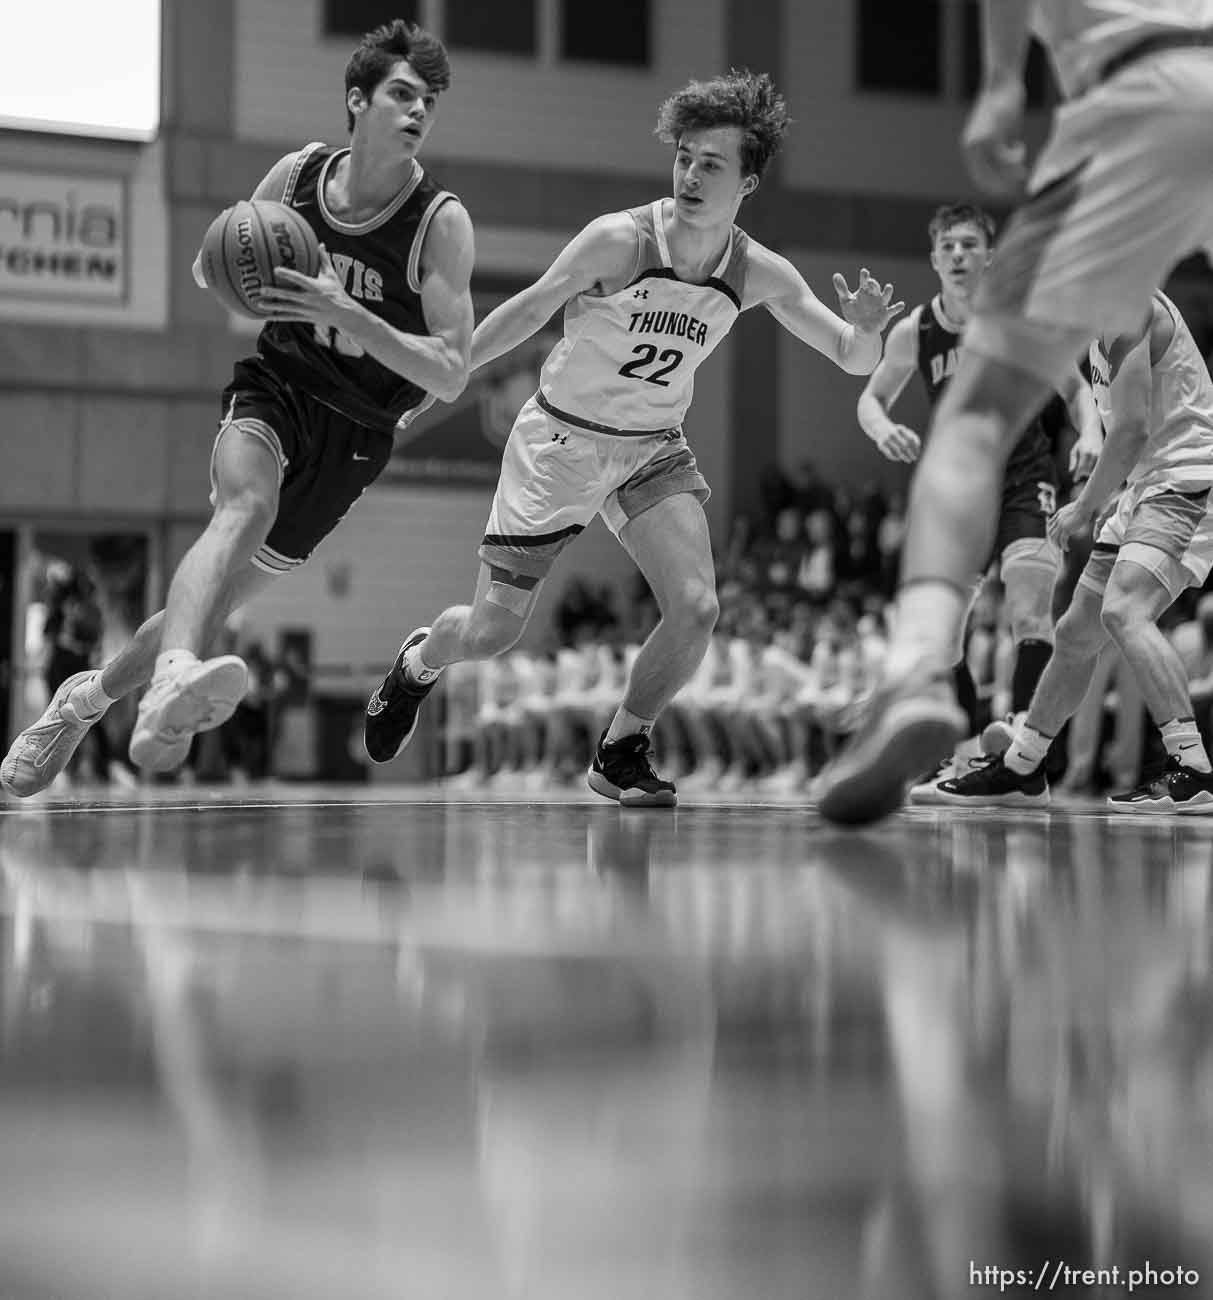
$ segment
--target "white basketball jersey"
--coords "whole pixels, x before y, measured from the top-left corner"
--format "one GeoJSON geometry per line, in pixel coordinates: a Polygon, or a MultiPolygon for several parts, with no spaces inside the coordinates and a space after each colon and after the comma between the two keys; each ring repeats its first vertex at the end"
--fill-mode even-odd
{"type": "MultiPolygon", "coordinates": [[[[1145,489],[1155,486],[1194,491],[1213,485],[1213,383],[1204,360],[1181,314],[1165,295],[1158,291],[1154,296],[1173,318],[1174,334],[1162,357],[1151,368],[1151,425],[1146,443],[1126,480],[1130,486],[1145,489]]],[[[1091,345],[1092,386],[1101,416],[1107,424],[1110,408],[1109,363],[1100,341],[1091,345]]]]}
{"type": "Polygon", "coordinates": [[[1033,0],[1032,29],[1049,53],[1064,97],[1073,98],[1092,88],[1111,59],[1144,39],[1159,34],[1213,28],[1213,0],[1033,0]]]}
{"type": "Polygon", "coordinates": [[[739,313],[744,287],[748,237],[735,226],[711,276],[702,284],[680,280],[672,268],[663,219],[664,199],[630,212],[638,230],[638,265],[628,285],[609,295],[579,294],[565,306],[563,335],[542,368],[539,390],[541,405],[569,423],[603,432],[631,434],[679,429],[692,399],[695,370],[726,335],[739,313]]]}

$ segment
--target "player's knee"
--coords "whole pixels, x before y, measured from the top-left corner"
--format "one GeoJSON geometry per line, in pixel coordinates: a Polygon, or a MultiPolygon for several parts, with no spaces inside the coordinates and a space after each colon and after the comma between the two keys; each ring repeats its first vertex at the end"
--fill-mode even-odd
{"type": "Polygon", "coordinates": [[[1058,622],[1053,630],[1054,656],[1080,658],[1084,657],[1104,643],[1105,635],[1102,624],[1071,609],[1058,622]]]}
{"type": "Polygon", "coordinates": [[[1029,640],[1051,642],[1054,638],[1054,628],[1048,609],[1043,611],[1035,610],[1012,613],[1010,620],[1012,639],[1016,644],[1029,640]]]}
{"type": "Polygon", "coordinates": [[[223,527],[244,536],[256,538],[257,544],[264,540],[274,522],[277,511],[277,492],[266,492],[261,486],[250,485],[225,493],[216,504],[214,518],[223,527]]]}
{"type": "Polygon", "coordinates": [[[698,579],[692,579],[684,582],[678,587],[670,614],[673,620],[690,630],[709,635],[715,626],[719,615],[719,605],[714,585],[698,579]]]}
{"type": "Polygon", "coordinates": [[[1132,597],[1109,586],[1105,594],[1101,609],[1101,622],[1103,627],[1112,638],[1119,641],[1133,625],[1143,621],[1141,613],[1132,597]]]}

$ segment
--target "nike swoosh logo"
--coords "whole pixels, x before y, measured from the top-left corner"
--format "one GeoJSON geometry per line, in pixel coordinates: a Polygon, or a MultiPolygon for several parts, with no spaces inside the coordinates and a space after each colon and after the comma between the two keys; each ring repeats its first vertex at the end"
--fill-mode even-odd
{"type": "Polygon", "coordinates": [[[359,461],[363,462],[371,460],[370,459],[369,455],[362,455],[355,453],[354,452],[353,457],[354,461],[359,461]]]}

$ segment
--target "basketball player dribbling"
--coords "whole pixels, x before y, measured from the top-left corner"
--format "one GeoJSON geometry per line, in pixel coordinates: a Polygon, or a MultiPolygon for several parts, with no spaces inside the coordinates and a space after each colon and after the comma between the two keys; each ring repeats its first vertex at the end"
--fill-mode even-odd
{"type": "Polygon", "coordinates": [[[387,762],[412,738],[421,704],[446,664],[503,653],[523,635],[539,587],[561,552],[600,512],[647,579],[662,615],[634,662],[621,706],[598,742],[588,779],[595,792],[626,804],[670,806],[676,802],[675,786],[654,773],[648,757],[653,721],[702,660],[718,615],[713,561],[704,504],[709,492],[682,430],[696,369],[728,332],[740,311],[762,305],[790,332],[852,374],[869,374],[881,357],[881,332],[903,306],[863,270],[855,293],[836,275],[842,318],[822,305],[789,261],[752,240],[733,223],[743,199],[754,192],[787,131],[787,109],[767,76],[736,72],[707,82],[691,82],[661,106],[657,133],[675,148],[673,196],[634,210],[606,214],[583,228],[536,283],[489,314],[475,329],[472,369],[489,363],[535,334],[558,308],[565,307],[563,336],[544,363],[538,391],[520,410],[505,449],[500,479],[479,553],[482,564],[473,603],[448,609],[407,637],[389,674],[368,703],[364,737],[371,759],[387,762]]]}
{"type": "Polygon", "coordinates": [[[989,551],[1006,457],[1017,438],[1095,336],[1139,332],[1153,293],[1181,257],[1213,244],[1213,0],[983,0],[983,86],[966,128],[964,146],[972,175],[988,192],[1010,198],[1028,189],[979,292],[959,366],[938,409],[913,487],[893,638],[882,684],[848,747],[820,777],[820,812],[839,824],[865,824],[895,811],[924,760],[943,756],[966,726],[948,681],[948,668],[966,604],[969,557],[989,551]],[[1030,25],[1050,54],[1063,95],[1049,139],[1028,180],[1023,141],[1025,57],[1030,25]]]}
{"type": "Polygon", "coordinates": [[[247,689],[247,669],[237,656],[202,658],[229,613],[305,560],[381,472],[392,453],[393,433],[433,396],[452,400],[466,384],[473,322],[470,281],[474,252],[471,222],[463,206],[424,172],[416,157],[435,120],[438,97],[451,81],[445,48],[427,32],[398,20],[365,36],[345,68],[348,149],[313,144],[283,157],[257,186],[253,198],[286,202],[306,218],[326,251],[314,279],[285,268],[276,272],[279,288],[262,291],[260,305],[273,311],[258,338],[257,355],[239,362],[223,400],[223,415],[211,460],[213,516],[176,570],[164,610],[150,618],[104,670],[77,674],[62,684],[41,718],[15,740],[0,768],[0,783],[10,795],[28,796],[48,786],[111,703],[150,680],[131,741],[131,758],[146,771],[168,771],[185,760],[194,734],[226,721],[247,689]]]}
{"type": "MultiPolygon", "coordinates": [[[[963,333],[972,314],[972,303],[993,253],[994,221],[984,210],[971,204],[959,203],[939,207],[928,227],[932,266],[939,280],[940,290],[927,302],[914,307],[889,333],[882,361],[871,376],[856,406],[859,425],[888,459],[906,462],[917,461],[921,444],[916,432],[890,418],[891,410],[913,373],[918,372],[934,409],[957,366],[963,333]]],[[[990,561],[998,561],[1006,615],[1016,653],[1011,677],[1010,708],[1016,715],[1025,709],[1052,651],[1051,599],[1061,557],[1047,535],[1047,523],[1056,508],[1058,485],[1052,438],[1041,418],[1032,419],[1010,453],[999,505],[998,525],[988,562],[979,557],[970,586],[970,606],[990,561]]],[[[1074,445],[1070,468],[1088,474],[1102,444],[1102,431],[1090,391],[1075,368],[1066,394],[1080,438],[1074,445]]],[[[963,622],[952,662],[958,698],[968,717],[966,736],[977,736],[977,691],[964,659],[963,622]]],[[[936,781],[954,775],[951,757],[940,770],[910,791],[912,802],[932,802],[936,781]]]]}

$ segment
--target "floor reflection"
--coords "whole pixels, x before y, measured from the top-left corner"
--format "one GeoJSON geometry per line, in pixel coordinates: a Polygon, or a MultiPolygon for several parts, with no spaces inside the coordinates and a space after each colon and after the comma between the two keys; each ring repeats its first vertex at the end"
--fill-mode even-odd
{"type": "Polygon", "coordinates": [[[798,1298],[968,1297],[990,1266],[1035,1280],[1043,1264],[1120,1271],[1119,1292],[1071,1282],[1054,1294],[1121,1294],[1130,1269],[1186,1270],[1180,1291],[1139,1283],[1132,1294],[1208,1295],[1213,1194],[1213,1004],[1209,965],[1213,832],[1196,821],[1029,814],[1017,820],[918,814],[871,835],[836,835],[799,809],[695,809],[662,816],[580,805],[306,804],[36,812],[0,819],[0,1297],[299,1296],[798,1298]]]}

